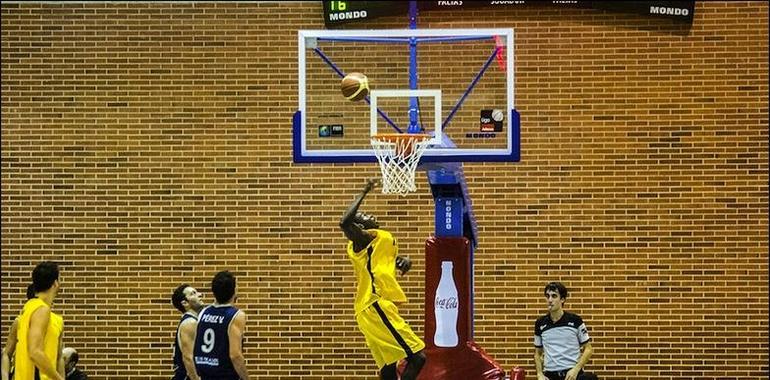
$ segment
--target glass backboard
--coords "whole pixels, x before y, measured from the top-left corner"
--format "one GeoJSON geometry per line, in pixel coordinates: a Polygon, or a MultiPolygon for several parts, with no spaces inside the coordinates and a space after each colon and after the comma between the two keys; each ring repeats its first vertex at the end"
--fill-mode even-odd
{"type": "Polygon", "coordinates": [[[433,135],[433,142],[423,155],[422,162],[519,161],[519,116],[514,107],[514,38],[512,29],[400,29],[396,30],[305,30],[298,33],[298,76],[299,106],[293,120],[294,162],[377,162],[369,143],[372,133],[403,133],[416,130],[433,135]],[[379,93],[373,108],[369,98],[355,102],[346,100],[341,93],[340,85],[342,77],[351,72],[360,72],[367,76],[371,90],[379,93]],[[404,96],[404,91],[417,91],[404,96]]]}

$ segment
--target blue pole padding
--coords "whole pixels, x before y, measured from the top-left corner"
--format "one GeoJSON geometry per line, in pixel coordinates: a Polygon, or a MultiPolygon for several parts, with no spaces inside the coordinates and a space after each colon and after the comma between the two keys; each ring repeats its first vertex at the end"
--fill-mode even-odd
{"type": "Polygon", "coordinates": [[[461,106],[466,98],[473,89],[481,77],[485,72],[495,57],[500,47],[496,47],[480,71],[473,80],[462,96],[457,103],[453,108],[447,117],[442,124],[442,130],[444,130],[453,117],[454,115],[461,106]]]}
{"type": "Polygon", "coordinates": [[[401,44],[409,42],[409,38],[405,37],[388,37],[390,38],[382,37],[318,37],[316,41],[324,41],[347,42],[363,42],[386,43],[401,43],[401,44]]]}
{"type": "MultiPolygon", "coordinates": [[[[417,40],[414,36],[409,39],[410,66],[409,64],[409,88],[415,91],[418,87],[417,62],[417,40]]],[[[418,122],[419,103],[417,97],[410,97],[408,114],[409,118],[409,124],[407,130],[408,133],[419,133],[421,128],[418,122]]],[[[417,25],[417,1],[410,1],[409,7],[410,29],[416,29],[417,25]]]]}
{"type": "MultiPolygon", "coordinates": [[[[312,50],[333,70],[337,73],[339,77],[344,78],[345,75],[320,49],[316,48],[312,50]]],[[[393,129],[399,133],[403,133],[401,129],[378,107],[377,112],[393,129]]],[[[371,104],[368,96],[366,96],[365,100],[367,104],[371,104]]]]}
{"type": "MultiPolygon", "coordinates": [[[[409,88],[415,91],[418,87],[417,62],[417,41],[413,38],[409,45],[410,49],[409,83],[409,88]]],[[[416,97],[409,97],[409,125],[407,129],[407,133],[419,133],[421,128],[418,122],[418,114],[419,112],[418,101],[416,97]]]]}
{"type": "Polygon", "coordinates": [[[409,18],[410,22],[409,25],[409,29],[416,29],[417,27],[417,16],[418,14],[417,1],[410,1],[409,8],[409,18]]]}
{"type": "Polygon", "coordinates": [[[457,42],[479,40],[483,40],[492,39],[496,36],[468,36],[464,37],[450,36],[448,37],[417,37],[419,43],[447,42],[457,42]]]}
{"type": "Polygon", "coordinates": [[[447,236],[450,237],[463,237],[463,198],[459,197],[444,197],[440,196],[435,198],[435,235],[441,237],[447,236]]]}

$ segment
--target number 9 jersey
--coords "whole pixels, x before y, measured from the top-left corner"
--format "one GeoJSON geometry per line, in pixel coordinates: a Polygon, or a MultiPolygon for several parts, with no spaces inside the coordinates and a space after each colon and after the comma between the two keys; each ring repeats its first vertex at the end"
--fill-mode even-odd
{"type": "Polygon", "coordinates": [[[196,371],[202,380],[238,380],[239,376],[235,370],[229,356],[229,326],[239,310],[230,304],[225,305],[211,305],[203,309],[199,315],[193,354],[196,371]]]}

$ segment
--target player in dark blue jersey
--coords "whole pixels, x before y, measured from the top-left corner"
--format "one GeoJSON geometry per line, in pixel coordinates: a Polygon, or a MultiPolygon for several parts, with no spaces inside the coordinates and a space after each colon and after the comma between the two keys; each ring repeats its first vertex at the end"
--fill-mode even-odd
{"type": "Polygon", "coordinates": [[[203,309],[204,305],[201,300],[201,296],[199,292],[188,284],[182,284],[176,288],[172,295],[172,303],[176,309],[183,313],[177,328],[173,349],[173,353],[174,375],[172,380],[199,380],[200,378],[196,373],[192,355],[196,329],[195,321],[197,320],[198,313],[203,309]]]}
{"type": "Polygon", "coordinates": [[[249,380],[249,375],[247,371],[242,349],[243,334],[246,322],[246,314],[232,305],[236,297],[236,278],[228,271],[223,271],[216,274],[213,279],[211,288],[216,300],[215,303],[203,309],[198,317],[193,355],[197,373],[202,380],[249,380]]]}

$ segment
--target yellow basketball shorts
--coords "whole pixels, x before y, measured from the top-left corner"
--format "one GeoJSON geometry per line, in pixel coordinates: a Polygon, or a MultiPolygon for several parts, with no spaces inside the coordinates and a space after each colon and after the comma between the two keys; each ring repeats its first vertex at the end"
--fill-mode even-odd
{"type": "Polygon", "coordinates": [[[425,348],[425,344],[412,330],[399,314],[396,305],[389,301],[380,299],[361,312],[356,316],[358,327],[364,336],[379,369],[386,365],[395,363],[425,348]]]}

